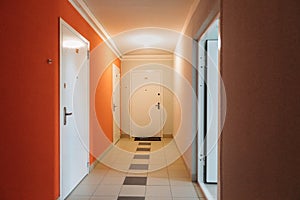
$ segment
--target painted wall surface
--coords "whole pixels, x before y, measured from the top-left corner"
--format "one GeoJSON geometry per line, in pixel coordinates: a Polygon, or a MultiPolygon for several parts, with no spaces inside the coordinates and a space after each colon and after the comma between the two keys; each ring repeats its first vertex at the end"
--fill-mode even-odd
{"type": "Polygon", "coordinates": [[[92,156],[90,159],[90,163],[94,162],[97,157],[98,159],[106,149],[112,144],[111,141],[112,126],[111,105],[112,83],[111,65],[114,63],[118,66],[120,66],[119,61],[116,56],[106,44],[103,42],[100,44],[91,51],[91,58],[90,62],[91,66],[90,73],[91,74],[90,81],[90,122],[90,153],[92,156]]]}
{"type": "MultiPolygon", "coordinates": [[[[197,95],[193,92],[197,90],[196,82],[197,72],[197,45],[195,41],[202,35],[209,25],[218,14],[220,6],[220,0],[201,0],[198,5],[185,32],[185,35],[179,43],[178,43],[175,51],[177,55],[174,59],[174,68],[178,73],[182,74],[189,83],[191,88],[190,93],[191,94],[187,94],[187,91],[180,87],[181,84],[178,78],[181,79],[180,77],[174,78],[174,88],[182,95],[183,99],[181,105],[191,105],[183,109],[190,112],[183,118],[188,118],[192,121],[189,126],[183,127],[187,135],[187,138],[193,138],[184,140],[180,139],[177,139],[177,144],[182,150],[184,152],[183,157],[190,172],[192,179],[196,181],[196,162],[197,158],[195,135],[197,132],[197,109],[193,109],[197,107],[197,98],[192,97],[197,95]],[[187,145],[189,147],[186,149],[187,145]]],[[[175,111],[178,110],[175,106],[174,109],[174,124],[178,124],[180,119],[179,118],[179,113],[175,111]]]]}
{"type": "Polygon", "coordinates": [[[1,117],[1,130],[0,147],[1,163],[6,163],[1,165],[1,177],[3,181],[0,184],[1,199],[56,199],[59,195],[59,93],[59,17],[61,17],[89,40],[93,49],[101,42],[100,38],[76,11],[67,0],[42,0],[38,2],[31,0],[27,1],[0,1],[1,20],[0,24],[1,52],[1,71],[0,75],[1,99],[1,112],[6,114],[1,117]],[[53,59],[53,64],[47,65],[47,58],[53,59]]]}
{"type": "Polygon", "coordinates": [[[222,43],[222,76],[225,83],[227,98],[227,114],[221,142],[221,199],[227,200],[254,199],[262,200],[271,199],[298,199],[300,195],[300,173],[299,169],[300,161],[299,150],[300,134],[300,90],[299,85],[300,67],[300,28],[299,24],[300,2],[295,0],[280,1],[252,0],[239,1],[231,0],[224,0],[221,7],[222,13],[221,17],[222,43]]]}
{"type": "MultiPolygon", "coordinates": [[[[121,115],[122,127],[123,133],[130,129],[130,121],[127,116],[125,108],[129,106],[125,100],[129,98],[130,92],[130,74],[129,76],[130,71],[137,67],[140,69],[151,70],[151,69],[158,70],[162,70],[162,84],[166,86],[170,85],[170,90],[166,87],[163,88],[164,97],[163,101],[163,105],[167,112],[167,119],[165,124],[163,128],[163,134],[173,134],[173,118],[172,120],[173,112],[173,94],[172,90],[173,80],[173,59],[159,60],[161,59],[153,60],[142,59],[140,60],[123,59],[122,62],[122,71],[121,76],[122,80],[121,93],[122,100],[121,104],[121,115]]],[[[149,122],[145,122],[146,125],[149,122]]],[[[177,101],[174,102],[177,104],[177,101]]]]}
{"type": "MultiPolygon", "coordinates": [[[[113,87],[112,78],[112,64],[110,64],[105,70],[102,75],[103,76],[99,77],[99,81],[96,90],[95,96],[92,97],[95,98],[95,109],[98,121],[99,124],[104,133],[107,138],[111,143],[113,140],[113,118],[112,109],[111,104],[112,106],[112,91],[113,87]]],[[[121,62],[118,58],[112,63],[114,64],[118,67],[120,68],[121,62]]],[[[101,140],[99,141],[93,141],[95,147],[96,146],[101,142],[101,140]]],[[[91,160],[93,162],[94,160],[95,159],[91,160]]]]}
{"type": "Polygon", "coordinates": [[[202,35],[209,25],[220,11],[220,1],[222,0],[200,0],[195,12],[192,17],[187,28],[185,33],[186,35],[195,39],[199,39],[200,35],[202,35]]]}
{"type": "MultiPolygon", "coordinates": [[[[192,61],[184,58],[180,56],[174,56],[174,71],[175,69],[174,78],[174,91],[179,98],[180,105],[174,105],[174,110],[173,117],[174,123],[179,127],[175,127],[174,132],[176,132],[175,137],[175,141],[178,147],[189,170],[190,175],[194,180],[196,177],[196,159],[194,158],[196,154],[196,113],[195,106],[196,102],[195,83],[195,79],[194,75],[196,72],[192,61]]],[[[187,48],[185,52],[188,52],[187,48]]],[[[181,55],[184,56],[184,54],[181,55]]]]}

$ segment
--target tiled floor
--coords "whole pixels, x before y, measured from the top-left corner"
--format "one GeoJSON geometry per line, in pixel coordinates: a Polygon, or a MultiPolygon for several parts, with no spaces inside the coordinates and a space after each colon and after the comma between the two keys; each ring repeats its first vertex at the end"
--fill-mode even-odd
{"type": "Polygon", "coordinates": [[[112,148],[100,161],[106,164],[98,163],[94,169],[75,189],[68,198],[68,200],[190,200],[205,199],[203,195],[197,188],[196,184],[190,181],[190,177],[183,160],[174,144],[172,139],[168,138],[161,141],[142,142],[127,138],[122,138],[117,145],[118,148],[112,148]]]}

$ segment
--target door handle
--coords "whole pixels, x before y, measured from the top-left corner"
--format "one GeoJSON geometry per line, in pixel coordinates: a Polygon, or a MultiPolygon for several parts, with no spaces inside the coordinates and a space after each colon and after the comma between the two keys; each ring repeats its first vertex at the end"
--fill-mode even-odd
{"type": "Polygon", "coordinates": [[[69,113],[68,114],[67,109],[68,108],[64,107],[64,125],[67,125],[67,116],[71,116],[72,114],[73,113],[69,113]]]}
{"type": "Polygon", "coordinates": [[[160,102],[158,102],[156,106],[159,111],[160,109],[160,102]]]}

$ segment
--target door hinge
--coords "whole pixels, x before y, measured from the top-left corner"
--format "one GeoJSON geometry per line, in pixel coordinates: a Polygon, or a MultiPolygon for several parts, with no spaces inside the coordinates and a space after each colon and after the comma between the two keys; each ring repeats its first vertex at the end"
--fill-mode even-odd
{"type": "Polygon", "coordinates": [[[91,51],[87,50],[87,59],[90,59],[90,52],[91,51]]]}

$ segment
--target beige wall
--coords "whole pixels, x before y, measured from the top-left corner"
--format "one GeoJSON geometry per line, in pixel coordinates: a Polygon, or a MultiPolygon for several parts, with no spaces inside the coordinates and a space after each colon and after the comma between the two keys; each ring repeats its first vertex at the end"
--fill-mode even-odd
{"type": "Polygon", "coordinates": [[[178,96],[180,105],[174,105],[174,116],[173,118],[175,126],[174,125],[175,141],[179,149],[182,154],[191,176],[194,181],[196,178],[196,134],[196,102],[195,84],[196,80],[195,77],[196,71],[194,66],[196,65],[192,58],[193,56],[183,55],[187,52],[192,52],[193,48],[192,42],[194,41],[189,40],[184,43],[190,43],[190,46],[185,44],[177,47],[182,48],[185,46],[184,50],[181,56],[174,56],[174,91],[178,96]],[[182,58],[184,57],[188,59],[182,58]]]}
{"type": "MultiPolygon", "coordinates": [[[[121,73],[122,81],[121,79],[121,127],[123,131],[129,130],[130,122],[125,112],[125,108],[128,107],[127,102],[122,101],[122,99],[126,99],[130,92],[130,78],[126,75],[133,69],[137,67],[142,67],[139,69],[143,69],[162,70],[163,85],[168,85],[173,83],[173,76],[172,72],[173,68],[173,57],[165,59],[156,58],[158,59],[148,59],[144,58],[140,59],[122,59],[121,73]]],[[[163,105],[167,112],[167,119],[165,124],[163,128],[163,134],[173,134],[173,95],[172,91],[165,86],[163,89],[163,105]]]]}
{"type": "MultiPolygon", "coordinates": [[[[189,169],[190,174],[193,180],[196,180],[197,172],[196,173],[197,165],[196,137],[197,129],[197,101],[195,92],[197,89],[196,83],[197,71],[196,69],[197,65],[197,57],[198,51],[196,42],[193,40],[199,38],[219,13],[220,4],[220,0],[201,0],[196,9],[186,30],[185,35],[177,45],[175,52],[177,56],[174,57],[174,69],[188,81],[191,89],[187,91],[179,85],[182,85],[178,79],[182,79],[175,75],[174,78],[174,87],[177,93],[181,95],[181,105],[186,105],[181,107],[181,114],[178,108],[174,107],[174,124],[178,125],[180,121],[183,121],[182,117],[190,119],[190,123],[188,123],[184,126],[181,126],[182,130],[185,134],[186,139],[179,137],[176,141],[177,145],[182,153],[186,164],[189,169]],[[182,114],[185,112],[189,114],[182,114]]],[[[179,128],[174,126],[174,133],[179,128]]]]}

